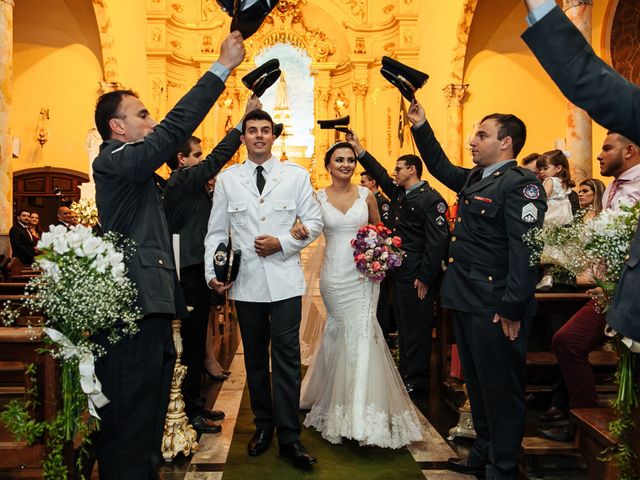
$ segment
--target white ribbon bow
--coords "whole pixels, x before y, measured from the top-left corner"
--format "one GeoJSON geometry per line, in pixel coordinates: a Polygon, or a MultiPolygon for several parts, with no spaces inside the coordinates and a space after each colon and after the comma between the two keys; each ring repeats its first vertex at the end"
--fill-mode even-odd
{"type": "Polygon", "coordinates": [[[63,333],[51,328],[45,327],[43,330],[53,341],[61,346],[62,357],[66,360],[75,356],[79,359],[80,384],[83,392],[87,395],[89,413],[96,418],[100,419],[96,409],[106,405],[111,401],[102,393],[100,381],[95,374],[94,361],[94,354],[86,347],[81,347],[75,346],[63,333]]]}

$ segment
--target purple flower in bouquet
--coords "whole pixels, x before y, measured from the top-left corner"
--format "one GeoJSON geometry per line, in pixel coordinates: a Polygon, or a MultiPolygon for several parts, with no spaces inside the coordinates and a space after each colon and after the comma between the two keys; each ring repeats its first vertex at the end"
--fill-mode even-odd
{"type": "Polygon", "coordinates": [[[381,223],[374,225],[370,224],[362,227],[357,232],[356,237],[352,239],[351,244],[354,249],[354,260],[357,269],[363,276],[368,278],[373,282],[378,283],[382,281],[390,270],[398,267],[402,264],[402,260],[405,255],[404,251],[400,248],[402,243],[400,238],[396,236],[391,236],[392,232],[381,223]]]}

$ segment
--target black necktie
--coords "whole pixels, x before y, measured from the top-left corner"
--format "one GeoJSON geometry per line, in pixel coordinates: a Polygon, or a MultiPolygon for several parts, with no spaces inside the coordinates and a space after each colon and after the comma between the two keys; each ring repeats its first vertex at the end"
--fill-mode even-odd
{"type": "Polygon", "coordinates": [[[256,184],[258,189],[260,193],[262,193],[265,183],[265,179],[262,172],[264,171],[264,167],[260,165],[256,167],[256,184]]]}

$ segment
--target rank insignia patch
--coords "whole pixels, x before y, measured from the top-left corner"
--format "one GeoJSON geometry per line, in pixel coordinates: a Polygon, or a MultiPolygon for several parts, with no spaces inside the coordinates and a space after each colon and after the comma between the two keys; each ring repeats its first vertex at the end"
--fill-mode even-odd
{"type": "Polygon", "coordinates": [[[441,202],[437,204],[436,208],[439,213],[444,214],[446,211],[446,206],[444,202],[441,202]]]}
{"type": "Polygon", "coordinates": [[[445,220],[443,216],[438,216],[435,221],[438,226],[440,226],[444,225],[446,221],[445,220]]]}
{"type": "Polygon", "coordinates": [[[537,199],[540,195],[540,191],[538,186],[534,184],[529,184],[524,187],[523,192],[524,197],[528,199],[533,200],[537,199]]]}
{"type": "Polygon", "coordinates": [[[389,204],[385,203],[386,204],[382,204],[381,208],[383,212],[387,212],[391,209],[390,208],[389,204]]]}
{"type": "Polygon", "coordinates": [[[529,223],[534,223],[538,218],[538,210],[536,206],[532,203],[527,203],[522,210],[521,217],[524,222],[529,223]]]}

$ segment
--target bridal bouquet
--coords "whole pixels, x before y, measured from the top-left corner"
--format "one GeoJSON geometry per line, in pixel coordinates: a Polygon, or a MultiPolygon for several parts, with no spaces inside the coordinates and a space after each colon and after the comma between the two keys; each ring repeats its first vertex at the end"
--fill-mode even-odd
{"type": "Polygon", "coordinates": [[[21,306],[5,305],[0,314],[5,324],[9,324],[17,318],[21,308],[44,315],[42,333],[47,352],[59,360],[61,367],[60,375],[62,399],[62,408],[52,420],[40,421],[31,418],[30,411],[37,395],[34,382],[27,390],[25,399],[10,402],[0,416],[11,432],[30,443],[44,437],[47,443],[47,454],[43,460],[44,478],[68,478],[62,452],[64,444],[73,440],[77,434],[85,438],[99,418],[97,409],[110,402],[101,391],[102,387],[94,371],[94,359],[104,353],[104,347],[93,341],[95,334],[102,333],[112,344],[138,331],[137,321],[142,315],[135,305],[136,291],[134,284],[126,276],[125,255],[128,245],[119,245],[115,236],[95,237],[90,228],[79,225],[68,230],[63,226],[52,226],[50,231],[43,233],[37,247],[43,253],[35,259],[43,274],[30,280],[25,289],[26,298],[21,306]],[[90,416],[84,415],[88,409],[90,416]]]}
{"type": "Polygon", "coordinates": [[[380,223],[376,225],[369,224],[360,228],[355,238],[351,240],[351,245],[354,249],[354,261],[359,272],[364,276],[377,283],[381,282],[389,271],[400,266],[405,253],[401,248],[402,242],[399,236],[392,236],[392,231],[380,223]]]}

